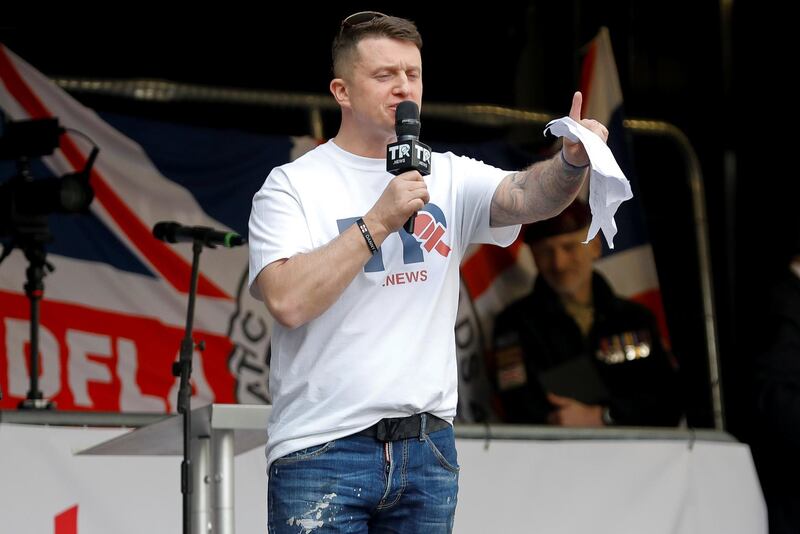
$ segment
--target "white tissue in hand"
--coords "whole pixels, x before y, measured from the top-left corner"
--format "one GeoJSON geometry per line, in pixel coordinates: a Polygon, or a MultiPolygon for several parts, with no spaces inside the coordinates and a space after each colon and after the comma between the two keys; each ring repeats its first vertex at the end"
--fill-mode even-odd
{"type": "Polygon", "coordinates": [[[552,134],[559,137],[566,137],[572,141],[582,143],[589,157],[591,170],[589,189],[589,204],[592,215],[592,220],[588,233],[586,242],[595,237],[601,229],[609,246],[613,250],[613,239],[617,232],[614,216],[621,203],[633,197],[629,182],[620,168],[610,150],[600,137],[569,117],[564,117],[547,123],[545,134],[549,128],[552,134]]]}

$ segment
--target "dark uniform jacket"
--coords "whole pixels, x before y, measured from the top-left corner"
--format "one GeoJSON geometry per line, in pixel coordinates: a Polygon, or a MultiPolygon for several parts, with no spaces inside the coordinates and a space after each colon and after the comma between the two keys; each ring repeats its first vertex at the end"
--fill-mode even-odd
{"type": "Polygon", "coordinates": [[[537,279],[532,293],[513,304],[497,317],[494,329],[494,348],[490,364],[490,372],[505,420],[512,423],[544,424],[548,413],[553,410],[540,383],[539,375],[568,362],[575,364],[578,358],[585,358],[593,378],[602,385],[600,397],[587,403],[608,406],[614,424],[646,426],[673,426],[678,423],[682,412],[678,394],[677,374],[671,359],[665,350],[653,315],[643,306],[617,297],[603,278],[594,272],[593,281],[594,322],[587,338],[583,336],[577,324],[565,310],[558,296],[540,275],[537,279]]]}
{"type": "Polygon", "coordinates": [[[759,311],[761,323],[756,326],[763,348],[755,359],[756,411],[756,430],[751,445],[767,503],[769,515],[769,531],[776,534],[800,532],[800,279],[794,273],[788,272],[777,282],[771,293],[768,307],[759,311]]]}

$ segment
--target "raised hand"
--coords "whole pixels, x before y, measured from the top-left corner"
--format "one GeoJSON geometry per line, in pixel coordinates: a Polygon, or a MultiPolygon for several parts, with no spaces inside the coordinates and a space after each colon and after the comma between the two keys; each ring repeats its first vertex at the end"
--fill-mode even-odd
{"type": "MultiPolygon", "coordinates": [[[[582,119],[582,92],[576,91],[573,96],[569,117],[599,136],[605,142],[607,142],[608,136],[608,130],[603,124],[593,119],[582,119]]],[[[581,142],[575,143],[565,137],[563,138],[564,150],[564,156],[567,162],[575,166],[583,166],[589,163],[589,158],[581,142]]]]}

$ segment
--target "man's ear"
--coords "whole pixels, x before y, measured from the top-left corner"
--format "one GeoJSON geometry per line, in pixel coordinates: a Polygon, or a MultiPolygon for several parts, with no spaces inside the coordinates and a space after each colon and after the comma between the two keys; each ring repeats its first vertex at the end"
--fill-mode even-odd
{"type": "Polygon", "coordinates": [[[334,78],[330,83],[329,89],[337,102],[341,107],[350,107],[349,91],[348,89],[347,82],[342,78],[334,78]]]}

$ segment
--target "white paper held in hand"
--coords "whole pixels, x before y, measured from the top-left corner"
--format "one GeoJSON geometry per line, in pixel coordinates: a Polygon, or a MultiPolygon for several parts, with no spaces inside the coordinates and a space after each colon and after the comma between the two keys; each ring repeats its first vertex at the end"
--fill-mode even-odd
{"type": "Polygon", "coordinates": [[[582,143],[590,160],[589,206],[593,215],[586,242],[597,236],[598,230],[602,230],[609,247],[614,249],[613,240],[617,232],[614,216],[622,202],[633,197],[630,184],[617,163],[611,151],[601,138],[568,116],[549,122],[544,131],[559,137],[566,137],[572,141],[582,143]]]}

